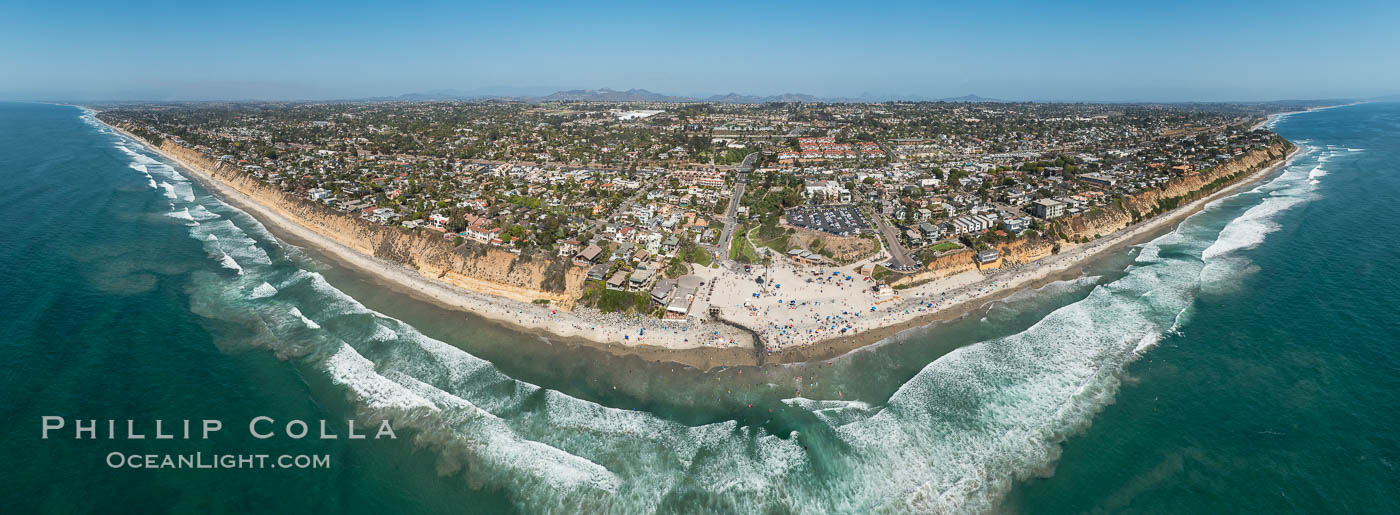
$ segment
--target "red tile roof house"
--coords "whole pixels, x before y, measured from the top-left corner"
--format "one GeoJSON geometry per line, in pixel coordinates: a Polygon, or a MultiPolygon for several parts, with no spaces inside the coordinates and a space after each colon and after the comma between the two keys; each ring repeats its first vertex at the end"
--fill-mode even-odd
{"type": "Polygon", "coordinates": [[[490,229],[494,222],[487,218],[482,217],[477,219],[469,225],[464,234],[476,241],[483,243],[488,243],[501,231],[490,229]]]}

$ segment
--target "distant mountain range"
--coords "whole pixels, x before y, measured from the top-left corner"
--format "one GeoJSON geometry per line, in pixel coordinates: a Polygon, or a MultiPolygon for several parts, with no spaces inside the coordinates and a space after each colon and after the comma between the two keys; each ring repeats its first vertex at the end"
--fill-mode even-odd
{"type": "Polygon", "coordinates": [[[734,93],[706,96],[674,96],[642,89],[614,90],[606,87],[598,89],[577,89],[548,92],[546,88],[485,88],[468,91],[445,89],[400,95],[395,97],[377,97],[360,100],[381,101],[477,101],[492,100],[538,102],[571,101],[622,102],[700,102],[740,104],[777,103],[852,103],[898,101],[991,102],[1004,102],[1000,100],[972,95],[946,98],[930,98],[915,96],[865,94],[859,97],[819,97],[807,94],[791,93],[763,96],[734,93]]]}
{"type": "Polygon", "coordinates": [[[653,92],[643,89],[631,89],[624,91],[619,91],[606,88],[599,89],[580,89],[556,92],[539,98],[540,101],[600,101],[623,102],[674,102],[691,100],[683,97],[675,97],[653,92]]]}

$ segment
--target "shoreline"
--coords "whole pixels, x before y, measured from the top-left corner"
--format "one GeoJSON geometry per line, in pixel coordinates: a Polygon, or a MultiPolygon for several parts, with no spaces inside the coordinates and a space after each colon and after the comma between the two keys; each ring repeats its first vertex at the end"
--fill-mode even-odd
{"type": "MultiPolygon", "coordinates": [[[[943,307],[925,311],[912,311],[891,317],[896,319],[856,334],[815,341],[810,344],[783,349],[783,353],[772,356],[771,363],[789,363],[827,359],[861,349],[875,347],[902,333],[920,328],[963,318],[970,313],[1027,288],[1038,289],[1055,282],[1079,277],[1084,267],[1121,249],[1146,242],[1174,230],[1180,222],[1204,209],[1209,203],[1232,195],[1273,175],[1284,167],[1301,151],[1301,147],[1295,146],[1278,161],[1211,194],[1146,221],[1125,228],[1090,242],[1069,247],[1060,253],[1025,265],[1029,270],[1017,271],[1013,277],[1006,278],[1013,271],[1004,271],[990,274],[980,281],[964,286],[960,290],[980,289],[943,307]]],[[[914,287],[903,292],[912,296],[919,287],[914,287]]]]}
{"type": "Polygon", "coordinates": [[[298,223],[274,209],[225,184],[201,167],[153,146],[125,130],[97,120],[106,126],[187,170],[190,176],[214,196],[254,218],[275,236],[395,291],[449,310],[461,311],[522,332],[543,333],[552,343],[589,347],[621,356],[637,356],[645,360],[672,362],[705,370],[718,367],[760,364],[749,332],[720,322],[667,321],[591,313],[582,314],[522,303],[433,280],[402,265],[364,254],[298,223]],[[721,337],[735,341],[724,346],[703,344],[700,335],[717,330],[721,337]],[[587,316],[612,320],[589,321],[587,316]],[[610,339],[640,342],[621,344],[610,339]],[[640,329],[647,329],[645,336],[640,335],[640,329]]]}
{"type": "Polygon", "coordinates": [[[1367,103],[1370,101],[1357,101],[1352,103],[1327,106],[1314,107],[1298,111],[1271,114],[1264,120],[1251,127],[1251,130],[1257,130],[1266,127],[1279,119],[1287,116],[1337,108],[1353,106],[1367,103]]]}
{"type": "Polygon", "coordinates": [[[1005,268],[953,289],[952,298],[946,298],[948,292],[931,292],[938,280],[902,291],[898,310],[928,302],[921,295],[943,293],[942,306],[931,310],[904,310],[904,312],[869,320],[873,326],[859,329],[851,335],[821,338],[764,356],[761,349],[773,349],[753,336],[752,330],[731,321],[686,321],[685,324],[617,315],[594,315],[590,313],[558,312],[546,307],[525,304],[433,280],[403,265],[367,255],[303,225],[214,177],[210,171],[153,146],[123,129],[97,121],[189,171],[193,177],[212,194],[256,219],[276,236],[358,274],[363,274],[370,281],[449,310],[462,311],[522,332],[543,333],[552,344],[593,348],[616,356],[634,356],[647,361],[670,362],[703,370],[731,366],[785,364],[829,359],[864,348],[873,348],[911,330],[957,319],[1028,287],[1035,290],[1051,283],[1080,276],[1083,267],[1092,260],[1122,248],[1143,242],[1175,229],[1176,224],[1203,209],[1209,203],[1258,182],[1285,166],[1300,150],[1297,146],[1276,163],[1194,202],[1087,243],[1069,246],[1059,254],[1007,270],[1005,268]],[[652,330],[649,341],[661,340],[657,346],[627,337],[638,334],[638,327],[652,330]],[[723,346],[698,343],[700,334],[715,331],[723,346]],[[601,324],[630,324],[627,328],[601,327],[586,316],[606,319],[601,324]],[[686,334],[696,334],[697,343],[691,343],[686,334]]]}

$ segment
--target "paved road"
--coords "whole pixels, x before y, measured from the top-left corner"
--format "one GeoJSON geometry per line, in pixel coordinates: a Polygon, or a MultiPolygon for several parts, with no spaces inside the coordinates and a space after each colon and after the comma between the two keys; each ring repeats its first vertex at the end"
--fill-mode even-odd
{"type": "Polygon", "coordinates": [[[745,157],[742,163],[737,169],[734,188],[731,193],[730,203],[723,218],[724,228],[715,250],[720,256],[721,260],[727,261],[729,257],[729,251],[737,222],[737,210],[741,203],[741,199],[744,193],[748,177],[748,172],[752,170],[760,153],[754,152],[745,157]]]}
{"type": "Polygon", "coordinates": [[[916,261],[910,257],[908,251],[903,247],[899,237],[898,229],[885,221],[885,216],[877,212],[873,218],[890,251],[891,255],[891,260],[894,265],[892,268],[902,268],[909,269],[916,268],[918,265],[916,261]]]}
{"type": "Polygon", "coordinates": [[[898,162],[898,156],[885,142],[881,141],[876,141],[877,144],[881,150],[886,154],[889,163],[894,163],[898,162]]]}
{"type": "Polygon", "coordinates": [[[644,181],[635,194],[626,200],[616,209],[607,216],[599,219],[593,225],[591,232],[596,235],[600,232],[605,224],[616,216],[627,213],[639,198],[652,188],[655,181],[644,181]]]}
{"type": "Polygon", "coordinates": [[[730,204],[724,216],[724,228],[717,246],[717,251],[720,255],[722,260],[729,260],[729,251],[731,243],[737,223],[737,210],[740,205],[742,196],[746,186],[742,181],[736,180],[736,184],[731,194],[730,204]]]}
{"type": "Polygon", "coordinates": [[[754,152],[747,155],[737,169],[741,173],[746,173],[752,170],[755,166],[757,157],[759,156],[759,152],[754,152]]]}

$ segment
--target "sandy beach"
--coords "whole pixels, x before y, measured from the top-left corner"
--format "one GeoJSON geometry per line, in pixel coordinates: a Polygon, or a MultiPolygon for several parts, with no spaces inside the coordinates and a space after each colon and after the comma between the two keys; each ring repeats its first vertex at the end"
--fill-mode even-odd
{"type": "Polygon", "coordinates": [[[780,258],[769,268],[756,267],[749,274],[711,274],[705,277],[716,285],[713,303],[722,308],[724,317],[761,335],[765,362],[793,362],[828,358],[883,340],[907,329],[956,318],[1014,292],[1076,277],[1080,268],[1095,257],[1155,238],[1213,201],[1238,192],[1279,170],[1297,153],[1297,147],[1282,160],[1205,197],[1132,226],[1083,244],[1063,243],[1061,253],[1033,262],[984,272],[967,271],[902,290],[892,297],[876,295],[867,281],[856,272],[858,265],[821,269],[799,268],[780,258]],[[756,279],[761,275],[765,280],[761,286],[756,279]]]}
{"type": "MultiPolygon", "coordinates": [[[[752,356],[754,343],[751,333],[727,324],[701,320],[664,320],[602,313],[588,308],[563,311],[544,306],[529,304],[471,291],[434,280],[398,264],[362,253],[296,222],[278,210],[257,202],[213,177],[201,167],[144,143],[144,147],[180,165],[198,182],[221,199],[251,215],[276,235],[297,245],[314,249],[321,256],[330,258],[338,264],[369,274],[398,291],[454,309],[464,310],[494,321],[528,330],[539,331],[575,343],[592,342],[615,352],[627,352],[686,364],[720,366],[740,355],[752,356]]],[[[121,128],[108,126],[137,141],[142,141],[121,128]]]]}
{"type": "MultiPolygon", "coordinates": [[[[338,264],[366,274],[395,291],[521,329],[548,334],[563,344],[596,347],[616,355],[634,355],[651,361],[668,361],[701,368],[828,359],[884,340],[906,330],[956,318],[1014,292],[1074,277],[1080,265],[1099,255],[1156,237],[1217,198],[1230,195],[1278,170],[1287,158],[1211,195],[1148,220],[1085,244],[1065,244],[1059,254],[1028,264],[985,272],[967,271],[890,294],[876,295],[869,280],[857,273],[858,265],[820,269],[798,267],[778,257],[771,267],[754,267],[748,272],[718,268],[698,268],[693,271],[705,281],[688,320],[676,321],[603,313],[587,308],[563,311],[471,291],[428,278],[401,265],[362,253],[300,224],[273,207],[265,206],[211,176],[205,169],[149,145],[143,146],[182,166],[208,190],[259,220],[274,234],[338,264]],[[712,306],[720,308],[722,322],[702,319],[712,306]]],[[[133,135],[112,127],[139,142],[133,135]]]]}

